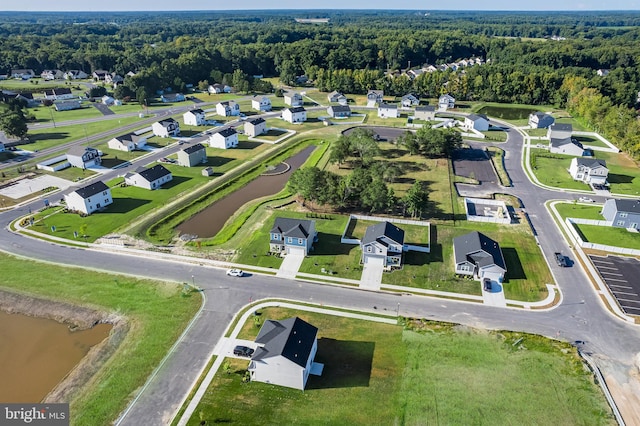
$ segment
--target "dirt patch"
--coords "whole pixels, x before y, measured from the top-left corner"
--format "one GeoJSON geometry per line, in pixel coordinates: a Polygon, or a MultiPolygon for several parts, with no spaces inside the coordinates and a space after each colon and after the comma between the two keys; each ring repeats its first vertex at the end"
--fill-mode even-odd
{"type": "Polygon", "coordinates": [[[98,324],[109,324],[113,327],[108,337],[98,344],[92,347],[88,353],[44,399],[44,403],[67,402],[74,398],[95,375],[117,349],[126,336],[129,329],[126,319],[122,316],[68,303],[44,299],[0,290],[0,310],[13,314],[18,314],[49,319],[65,324],[72,330],[83,330],[91,328],[98,324]]]}

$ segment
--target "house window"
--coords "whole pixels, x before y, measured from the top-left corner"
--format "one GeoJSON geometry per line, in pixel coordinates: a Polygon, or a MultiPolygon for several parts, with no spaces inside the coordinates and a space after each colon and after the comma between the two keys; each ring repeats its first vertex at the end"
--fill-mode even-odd
{"type": "Polygon", "coordinates": [[[469,265],[465,264],[464,265],[460,265],[459,270],[462,271],[469,271],[469,265]]]}
{"type": "Polygon", "coordinates": [[[620,213],[619,217],[621,218],[625,218],[629,215],[628,214],[627,212],[624,212],[620,213]]]}
{"type": "Polygon", "coordinates": [[[371,246],[367,246],[367,252],[370,253],[372,252],[372,248],[371,246]]]}
{"type": "Polygon", "coordinates": [[[617,226],[623,226],[625,225],[625,221],[620,220],[622,221],[617,221],[617,226]]]}
{"type": "Polygon", "coordinates": [[[292,237],[288,237],[287,240],[288,243],[292,243],[293,240],[292,237]]]}
{"type": "Polygon", "coordinates": [[[105,195],[106,197],[107,193],[106,191],[105,191],[103,191],[103,195],[105,195]]]}
{"type": "Polygon", "coordinates": [[[303,239],[301,238],[298,239],[298,244],[301,245],[303,244],[303,239]]]}
{"type": "Polygon", "coordinates": [[[273,234],[273,239],[275,240],[279,240],[279,236],[280,238],[279,234],[273,234]]]}

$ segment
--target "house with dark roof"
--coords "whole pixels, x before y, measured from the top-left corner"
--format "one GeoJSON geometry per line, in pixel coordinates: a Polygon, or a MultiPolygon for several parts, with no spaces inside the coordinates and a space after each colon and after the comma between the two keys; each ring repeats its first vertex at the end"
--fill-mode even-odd
{"type": "Polygon", "coordinates": [[[438,104],[438,106],[440,110],[446,110],[450,108],[454,108],[455,106],[455,98],[448,94],[444,94],[439,97],[438,104]]]}
{"type": "Polygon", "coordinates": [[[133,173],[128,173],[124,175],[125,184],[151,190],[159,188],[165,183],[172,180],[172,173],[162,165],[158,164],[155,166],[137,171],[133,173]]]}
{"type": "Polygon", "coordinates": [[[27,80],[34,77],[36,75],[33,69],[12,69],[11,72],[11,76],[14,78],[18,79],[27,80]]]}
{"type": "Polygon", "coordinates": [[[79,189],[63,196],[68,209],[71,211],[75,211],[83,214],[88,215],[104,207],[113,203],[113,201],[110,189],[104,182],[99,181],[79,189]]]}
{"type": "Polygon", "coordinates": [[[185,148],[177,152],[177,160],[179,165],[186,167],[191,167],[202,164],[207,162],[206,148],[202,144],[198,143],[191,146],[185,148]]]}
{"type": "Polygon", "coordinates": [[[121,151],[130,152],[135,150],[139,150],[146,146],[147,140],[146,136],[138,135],[135,133],[129,133],[124,135],[115,137],[108,141],[108,146],[109,148],[121,151]]]}
{"type": "Polygon", "coordinates": [[[301,94],[297,92],[285,92],[284,95],[284,103],[292,107],[302,107],[304,102],[301,94]]]}
{"type": "Polygon", "coordinates": [[[72,166],[84,169],[101,165],[101,152],[95,148],[77,145],[72,147],[67,151],[66,156],[67,160],[72,166]]]}
{"type": "Polygon", "coordinates": [[[156,122],[152,124],[152,130],[154,135],[161,137],[174,137],[180,135],[180,127],[178,122],[172,118],[167,118],[160,121],[156,122]]]}
{"type": "Polygon", "coordinates": [[[570,137],[564,138],[559,138],[551,137],[549,145],[549,151],[552,153],[576,156],[588,156],[593,155],[591,151],[584,148],[582,144],[578,141],[570,137]]]}
{"type": "Polygon", "coordinates": [[[402,255],[404,248],[404,231],[390,222],[384,221],[367,227],[365,234],[361,242],[362,256],[361,261],[363,264],[372,263],[380,264],[387,270],[401,267],[402,261],[402,255]]]}
{"type": "Polygon", "coordinates": [[[85,79],[89,77],[88,74],[81,70],[69,70],[63,74],[63,78],[67,80],[85,79]]]}
{"type": "Polygon", "coordinates": [[[480,114],[470,114],[465,117],[463,127],[469,130],[484,131],[488,131],[489,127],[490,127],[489,120],[486,115],[480,114]]]}
{"type": "Polygon", "coordinates": [[[378,107],[377,112],[378,117],[383,118],[398,118],[399,114],[397,105],[394,104],[380,103],[378,107]]]}
{"type": "Polygon", "coordinates": [[[401,103],[402,107],[410,107],[419,105],[420,102],[418,97],[417,97],[413,94],[410,93],[405,95],[401,97],[401,103]]]}
{"type": "Polygon", "coordinates": [[[550,125],[547,132],[547,138],[551,139],[554,138],[560,139],[571,138],[572,134],[572,125],[567,123],[555,123],[550,125]]]}
{"type": "Polygon", "coordinates": [[[532,128],[547,128],[555,123],[555,119],[551,115],[538,111],[529,115],[528,125],[532,128]]]}
{"type": "Polygon", "coordinates": [[[232,93],[232,89],[230,86],[223,84],[216,83],[216,84],[209,85],[208,90],[209,94],[232,93]]]}
{"type": "Polygon", "coordinates": [[[267,132],[266,122],[261,116],[256,118],[251,118],[245,121],[244,125],[244,129],[245,135],[251,137],[255,137],[262,134],[267,132]]]}
{"type": "Polygon", "coordinates": [[[453,242],[455,269],[455,273],[457,274],[470,276],[477,280],[489,279],[493,281],[502,282],[507,271],[505,262],[502,251],[498,243],[480,232],[474,231],[473,232],[454,238],[453,242]]]}
{"type": "Polygon", "coordinates": [[[216,104],[216,114],[222,116],[238,116],[240,113],[240,108],[239,104],[232,100],[220,102],[216,104]]]}
{"type": "Polygon", "coordinates": [[[269,320],[265,321],[255,340],[257,348],[253,354],[248,369],[250,373],[251,381],[267,383],[302,390],[306,387],[309,374],[320,375],[324,365],[313,362],[317,351],[317,340],[318,328],[297,317],[292,317],[281,321],[269,320]]]}
{"type": "Polygon", "coordinates": [[[578,157],[580,158],[573,158],[570,163],[569,172],[574,180],[581,181],[590,185],[607,185],[608,169],[606,166],[606,161],[599,159],[578,157]]]}
{"type": "Polygon", "coordinates": [[[327,113],[333,118],[346,118],[351,116],[351,110],[349,106],[347,105],[332,105],[327,108],[327,113]]]}
{"type": "Polygon", "coordinates": [[[107,75],[109,75],[109,72],[105,70],[95,70],[92,74],[92,78],[96,81],[105,81],[107,75]]]}
{"type": "Polygon", "coordinates": [[[290,123],[300,123],[306,121],[307,117],[307,112],[304,107],[294,107],[288,108],[283,110],[282,114],[282,118],[286,121],[290,123]]]}
{"type": "Polygon", "coordinates": [[[185,125],[199,126],[207,124],[207,121],[205,117],[205,111],[199,108],[196,108],[191,110],[184,113],[183,116],[183,120],[185,125]]]}
{"type": "Polygon", "coordinates": [[[272,105],[271,100],[268,96],[264,95],[254,95],[251,100],[252,105],[252,109],[262,112],[272,111],[272,105]]]}
{"type": "Polygon", "coordinates": [[[417,120],[432,121],[436,120],[435,119],[436,110],[435,106],[428,105],[424,106],[419,106],[415,108],[414,118],[417,120]]]}
{"type": "Polygon", "coordinates": [[[214,133],[209,136],[208,143],[210,147],[223,149],[236,148],[238,145],[238,135],[236,130],[232,127],[228,127],[214,133]]]}
{"type": "MultiPolygon", "coordinates": [[[[39,105],[41,101],[40,99],[35,99],[33,95],[33,93],[24,91],[25,92],[20,92],[12,96],[16,99],[26,104],[27,107],[31,108],[39,105]]],[[[7,93],[6,91],[5,94],[7,93]]],[[[4,95],[3,98],[5,97],[4,95]]]]}
{"type": "Polygon", "coordinates": [[[347,100],[346,96],[345,96],[339,92],[335,91],[334,91],[330,93],[329,93],[327,97],[328,101],[332,103],[337,103],[341,105],[347,105],[347,100]]]}
{"type": "Polygon", "coordinates": [[[44,99],[51,100],[67,100],[75,98],[70,88],[54,88],[45,90],[44,95],[44,99]]]}
{"type": "Polygon", "coordinates": [[[277,217],[270,232],[270,252],[282,254],[296,254],[307,255],[312,248],[313,243],[317,241],[317,233],[315,227],[315,221],[280,217],[277,217]]]}
{"type": "Polygon", "coordinates": [[[609,199],[604,204],[601,213],[604,218],[614,227],[633,229],[638,229],[640,222],[640,200],[635,199],[609,199]]]}
{"type": "Polygon", "coordinates": [[[181,102],[185,101],[185,97],[184,94],[180,93],[169,93],[167,94],[162,94],[161,97],[161,101],[164,103],[168,103],[181,102]]]}
{"type": "Polygon", "coordinates": [[[383,102],[384,95],[384,91],[382,90],[369,90],[367,94],[367,106],[369,107],[373,107],[377,104],[379,104],[383,102]]]}
{"type": "Polygon", "coordinates": [[[110,73],[105,76],[105,83],[112,84],[116,88],[118,84],[122,84],[124,82],[124,78],[118,74],[114,72],[110,73]]]}
{"type": "Polygon", "coordinates": [[[80,100],[65,100],[61,101],[55,101],[54,104],[54,108],[58,111],[65,111],[78,109],[82,108],[82,105],[80,100]]]}

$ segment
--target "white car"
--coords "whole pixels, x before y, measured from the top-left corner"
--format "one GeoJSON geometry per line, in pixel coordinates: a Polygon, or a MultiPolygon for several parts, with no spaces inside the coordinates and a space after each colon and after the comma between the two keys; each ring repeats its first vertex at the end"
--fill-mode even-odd
{"type": "Polygon", "coordinates": [[[580,197],[579,200],[581,202],[586,202],[591,203],[596,202],[592,199],[587,197],[580,197]]]}
{"type": "Polygon", "coordinates": [[[230,269],[226,271],[226,274],[229,276],[242,277],[244,273],[242,270],[238,269],[230,269]]]}

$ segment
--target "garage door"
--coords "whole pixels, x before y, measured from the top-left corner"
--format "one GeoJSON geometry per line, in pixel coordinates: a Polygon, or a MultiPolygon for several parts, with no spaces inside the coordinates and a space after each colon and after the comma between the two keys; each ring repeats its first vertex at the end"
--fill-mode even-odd
{"type": "Polygon", "coordinates": [[[365,258],[365,262],[366,264],[375,265],[379,265],[384,266],[384,259],[383,257],[373,256],[366,256],[365,258]]]}
{"type": "Polygon", "coordinates": [[[305,248],[301,247],[287,247],[287,253],[285,254],[289,254],[303,256],[303,257],[306,256],[306,252],[305,248]]]}

